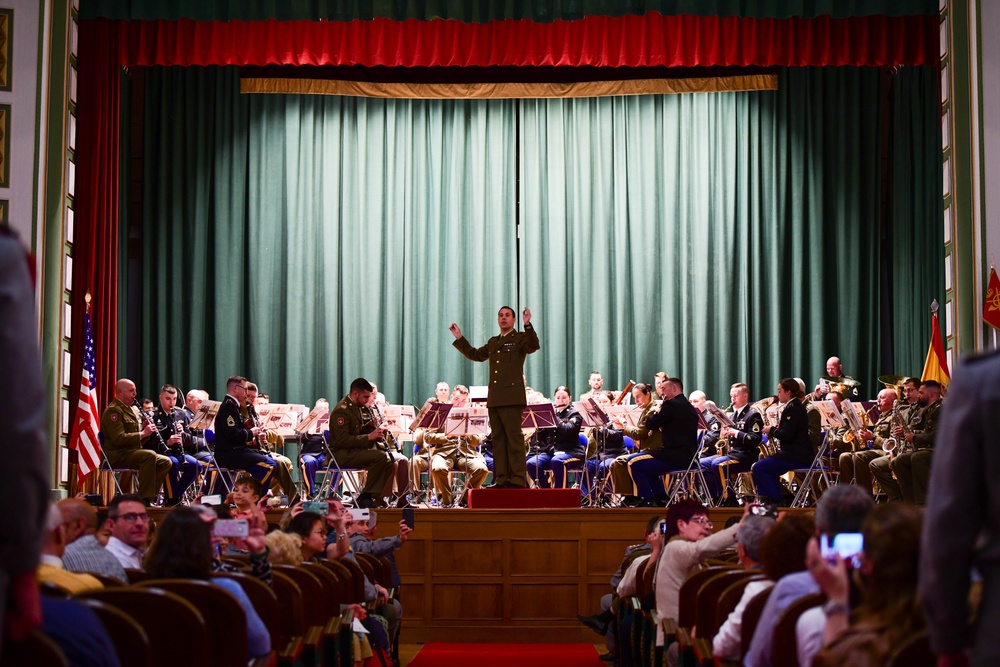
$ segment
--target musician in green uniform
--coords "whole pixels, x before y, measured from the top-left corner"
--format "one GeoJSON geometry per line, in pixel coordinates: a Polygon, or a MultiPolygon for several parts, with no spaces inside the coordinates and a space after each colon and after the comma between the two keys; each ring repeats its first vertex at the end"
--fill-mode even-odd
{"type": "MultiPolygon", "coordinates": [[[[852,441],[853,450],[841,453],[839,457],[840,484],[850,484],[853,479],[857,487],[870,494],[873,490],[872,478],[869,466],[870,462],[885,455],[883,448],[885,441],[891,437],[894,415],[900,412],[893,409],[897,399],[896,389],[885,388],[877,395],[877,402],[880,414],[872,429],[863,429],[858,436],[861,442],[852,441]]],[[[895,419],[903,419],[899,415],[895,419]]]]}
{"type": "Polygon", "coordinates": [[[473,361],[489,361],[489,389],[487,401],[491,428],[495,478],[494,487],[522,488],[526,486],[526,462],[523,436],[521,430],[522,413],[526,404],[525,384],[523,372],[525,357],[541,348],[538,337],[530,322],[532,313],[525,307],[522,314],[524,333],[514,330],[515,314],[512,308],[505,306],[498,311],[499,335],[490,338],[484,347],[475,348],[466,340],[457,324],[452,323],[449,329],[456,339],[453,345],[465,356],[473,361]]]}
{"type": "Polygon", "coordinates": [[[387,429],[374,422],[367,406],[371,399],[373,387],[365,378],[357,378],[351,384],[349,394],[338,403],[330,415],[330,450],[341,468],[363,468],[367,470],[366,484],[356,502],[357,507],[373,507],[378,501],[376,495],[380,496],[394,468],[394,460],[390,457],[384,438],[387,429]],[[382,448],[378,448],[378,443],[382,443],[382,448]]]}
{"type": "Polygon", "coordinates": [[[128,379],[120,379],[115,386],[115,398],[101,415],[101,431],[103,435],[103,449],[111,467],[129,467],[138,469],[139,483],[138,495],[146,502],[152,504],[155,500],[159,489],[171,469],[172,463],[170,459],[142,446],[142,442],[148,438],[156,429],[152,423],[143,423],[138,409],[134,405],[136,394],[136,385],[128,379]]]}

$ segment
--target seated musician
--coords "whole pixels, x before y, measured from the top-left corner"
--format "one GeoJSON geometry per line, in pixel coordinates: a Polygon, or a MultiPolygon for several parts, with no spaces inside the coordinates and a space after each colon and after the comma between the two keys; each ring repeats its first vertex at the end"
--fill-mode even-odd
{"type": "Polygon", "coordinates": [[[896,391],[891,388],[885,388],[877,395],[877,405],[880,411],[878,419],[872,428],[862,430],[859,436],[860,442],[852,441],[855,449],[840,454],[838,464],[840,473],[839,483],[849,485],[853,480],[858,488],[868,493],[873,492],[872,477],[869,468],[870,462],[885,455],[883,444],[891,435],[894,413],[893,408],[897,399],[896,391]]]}
{"type": "MultiPolygon", "coordinates": [[[[306,492],[310,498],[314,498],[316,491],[316,475],[319,469],[327,462],[327,448],[326,443],[322,435],[304,433],[301,442],[299,452],[300,469],[306,486],[306,492]]],[[[329,413],[329,403],[325,398],[321,398],[316,401],[313,410],[325,414],[329,413]]]]}
{"type": "Polygon", "coordinates": [[[356,502],[358,507],[372,507],[381,500],[381,495],[391,476],[395,462],[390,456],[384,439],[386,430],[371,417],[368,405],[372,397],[372,386],[365,378],[357,378],[351,383],[349,393],[336,406],[330,416],[330,450],[340,467],[367,469],[366,483],[356,502]]]}
{"type": "MultiPolygon", "coordinates": [[[[394,445],[388,447],[389,454],[393,461],[393,469],[382,493],[383,497],[390,498],[395,494],[397,507],[403,507],[408,505],[407,497],[410,491],[410,460],[401,452],[397,440],[387,430],[385,434],[386,440],[394,445]]],[[[382,417],[388,404],[384,395],[378,391],[377,386],[372,382],[373,391],[369,405],[377,419],[382,417]]]]}
{"type": "Polygon", "coordinates": [[[579,400],[584,401],[590,398],[596,398],[598,394],[602,393],[603,382],[603,378],[600,372],[595,370],[590,373],[588,382],[590,389],[587,391],[581,394],[579,400]]]}
{"type": "Polygon", "coordinates": [[[642,501],[640,505],[648,507],[665,506],[667,500],[661,478],[665,473],[682,471],[691,463],[697,452],[698,412],[683,394],[683,384],[679,378],[668,378],[664,386],[664,399],[658,412],[649,416],[645,426],[651,431],[661,431],[661,444],[658,449],[629,456],[627,465],[630,475],[642,501]]]}
{"type": "Polygon", "coordinates": [[[173,385],[164,384],[159,393],[159,404],[153,415],[153,420],[158,432],[158,437],[147,440],[147,445],[156,444],[157,451],[161,442],[166,447],[157,453],[167,456],[172,462],[171,470],[165,482],[165,506],[173,506],[179,504],[185,492],[205,466],[191,455],[185,453],[186,449],[193,446],[191,436],[187,429],[190,419],[184,411],[176,407],[177,389],[173,385]]]}
{"type": "MultiPolygon", "coordinates": [[[[481,487],[489,473],[485,460],[477,450],[481,442],[481,436],[472,434],[464,436],[446,436],[441,429],[424,431],[424,442],[431,455],[430,476],[439,497],[439,506],[447,506],[453,504],[454,498],[449,481],[449,471],[458,470],[466,474],[468,488],[476,489],[481,487]]],[[[456,385],[451,400],[453,407],[462,408],[469,406],[469,391],[464,385],[456,385]]]]}
{"type": "Polygon", "coordinates": [[[143,447],[143,443],[156,431],[154,425],[144,419],[135,405],[136,387],[132,381],[122,378],[115,384],[115,398],[104,411],[101,418],[101,430],[104,439],[103,450],[111,467],[130,467],[138,469],[139,485],[138,494],[146,504],[153,504],[160,488],[172,468],[171,459],[143,447]]]}
{"type": "MultiPolygon", "coordinates": [[[[211,451],[205,439],[203,430],[186,427],[187,432],[190,436],[184,444],[184,451],[205,465],[209,465],[211,460],[211,451]]],[[[187,416],[189,424],[204,401],[209,400],[209,394],[203,390],[190,389],[185,398],[185,404],[182,410],[187,416]]]]}
{"type": "MultiPolygon", "coordinates": [[[[289,458],[271,449],[271,444],[276,443],[283,447],[284,439],[274,431],[263,430],[258,440],[261,453],[275,461],[274,480],[291,505],[297,494],[297,489],[292,477],[293,464],[289,458]]],[[[248,381],[246,402],[241,411],[244,417],[245,423],[251,426],[262,426],[256,410],[257,406],[261,404],[257,384],[248,381]]]]}
{"type": "Polygon", "coordinates": [[[853,400],[860,400],[860,383],[855,379],[843,374],[843,368],[840,358],[835,356],[829,358],[826,363],[826,376],[816,385],[810,399],[820,400],[831,391],[840,391],[844,396],[853,400]],[[842,388],[836,385],[843,385],[842,388]]]}
{"type": "Polygon", "coordinates": [[[246,404],[247,388],[247,378],[240,376],[232,376],[227,381],[227,394],[221,404],[215,420],[216,431],[215,450],[216,461],[221,468],[246,471],[260,482],[264,493],[269,488],[276,464],[273,459],[261,453],[258,439],[263,437],[264,430],[256,425],[247,427],[240,410],[246,404]]]}
{"type": "Polygon", "coordinates": [[[790,494],[780,482],[780,475],[796,468],[808,467],[815,456],[809,434],[809,418],[802,400],[803,391],[799,382],[792,378],[786,378],[779,382],[777,389],[779,419],[777,426],[764,426],[764,432],[772,443],[777,443],[777,448],[774,454],[758,461],[752,465],[751,470],[758,494],[765,503],[779,504],[790,500],[790,494]]]}
{"type": "Polygon", "coordinates": [[[704,391],[700,390],[695,390],[689,394],[688,399],[691,404],[702,416],[709,429],[702,430],[700,443],[703,456],[715,451],[715,445],[719,438],[721,425],[707,407],[711,403],[712,407],[716,407],[714,402],[709,401],[704,391]]]}
{"type": "Polygon", "coordinates": [[[874,459],[869,465],[869,469],[891,501],[898,500],[919,505],[925,505],[930,465],[940,410],[942,405],[940,384],[932,379],[920,383],[917,404],[908,411],[905,425],[894,426],[892,431],[899,443],[895,450],[889,455],[874,459]]]}
{"type": "MultiPolygon", "coordinates": [[[[623,431],[610,422],[604,426],[592,428],[588,436],[587,461],[586,475],[581,486],[581,495],[585,497],[589,495],[591,486],[595,483],[595,476],[599,494],[603,492],[604,480],[608,479],[610,467],[617,458],[626,454],[623,431]]],[[[596,391],[593,397],[602,410],[606,410],[611,404],[613,393],[605,391],[596,391]]]]}
{"type": "Polygon", "coordinates": [[[566,386],[558,386],[553,397],[556,413],[557,423],[555,428],[543,428],[536,431],[536,445],[535,454],[528,459],[526,465],[529,479],[534,480],[538,488],[549,488],[550,484],[546,472],[551,470],[553,475],[553,485],[557,488],[565,488],[567,461],[576,461],[576,470],[583,467],[586,455],[586,448],[580,441],[579,436],[582,426],[582,418],[572,405],[570,392],[566,386]]]}
{"type": "MultiPolygon", "coordinates": [[[[731,474],[749,471],[758,458],[762,437],[763,419],[759,412],[752,409],[749,404],[749,387],[742,383],[732,384],[730,395],[733,412],[727,413],[736,427],[726,427],[721,430],[720,437],[721,446],[717,446],[716,451],[703,457],[700,462],[709,491],[714,499],[722,498],[724,488],[724,480],[731,474]]],[[[735,496],[730,499],[735,502],[735,496]]]]}
{"type": "MultiPolygon", "coordinates": [[[[644,383],[637,383],[631,392],[636,404],[642,411],[635,427],[621,422],[615,422],[614,426],[622,430],[624,435],[633,439],[639,452],[645,452],[659,449],[661,442],[661,435],[658,430],[654,431],[647,428],[647,421],[651,415],[656,414],[650,386],[644,383]]],[[[623,502],[628,506],[638,502],[638,494],[628,468],[629,454],[625,454],[613,460],[609,467],[614,493],[624,496],[623,502]]]]}
{"type": "MultiPolygon", "coordinates": [[[[430,458],[429,449],[424,442],[424,429],[417,429],[414,433],[414,453],[411,459],[412,472],[411,476],[415,487],[421,486],[421,474],[430,468],[430,458]]],[[[439,403],[448,403],[451,392],[447,382],[439,381],[435,388],[435,395],[427,399],[422,406],[421,410],[432,404],[439,403]]]]}

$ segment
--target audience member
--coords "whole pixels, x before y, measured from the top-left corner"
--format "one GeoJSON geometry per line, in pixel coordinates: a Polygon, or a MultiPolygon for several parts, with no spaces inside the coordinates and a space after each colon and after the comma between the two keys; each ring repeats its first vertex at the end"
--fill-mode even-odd
{"type": "Polygon", "coordinates": [[[272,565],[289,565],[296,566],[303,563],[302,547],[302,540],[297,534],[287,533],[280,530],[275,530],[266,535],[265,540],[268,550],[268,558],[272,565]]]}
{"type": "Polygon", "coordinates": [[[117,496],[109,503],[107,524],[111,532],[106,548],[119,562],[126,569],[142,569],[142,562],[150,529],[150,519],[143,501],[138,495],[122,494],[117,496]]]}
{"type": "MultiPolygon", "coordinates": [[[[268,557],[268,549],[265,537],[267,522],[262,512],[254,507],[255,511],[248,521],[248,537],[243,540],[249,553],[249,570],[248,574],[270,586],[273,579],[271,563],[268,557]]],[[[221,560],[222,547],[225,540],[214,535],[214,530],[212,536],[213,557],[212,568],[213,572],[226,572],[230,573],[239,572],[239,569],[221,560]]],[[[195,504],[189,507],[196,512],[205,523],[211,526],[220,518],[219,512],[223,512],[228,519],[228,506],[208,506],[195,504]]]]}
{"type": "Polygon", "coordinates": [[[357,553],[368,553],[378,557],[384,557],[390,562],[392,577],[392,587],[398,587],[401,583],[394,557],[393,552],[401,548],[406,541],[411,530],[404,520],[399,522],[399,535],[376,539],[375,534],[377,527],[377,516],[374,510],[371,510],[368,522],[347,520],[346,529],[352,550],[357,553]]]}
{"type": "Polygon", "coordinates": [[[298,536],[301,540],[301,555],[303,561],[313,561],[320,555],[325,553],[326,548],[327,530],[326,523],[322,516],[316,513],[303,511],[292,518],[284,531],[298,536]]]}
{"type": "Polygon", "coordinates": [[[77,594],[92,590],[103,588],[103,584],[92,575],[67,571],[63,565],[62,557],[65,546],[65,529],[60,509],[54,505],[50,505],[46,527],[46,539],[42,546],[40,561],[37,570],[37,578],[40,583],[51,583],[61,588],[71,594],[77,594]]]}
{"type": "MultiPolygon", "coordinates": [[[[721,659],[736,660],[741,657],[740,647],[743,613],[746,606],[754,596],[773,585],[773,580],[765,578],[750,581],[744,589],[743,594],[737,605],[720,627],[713,640],[713,654],[721,659]]],[[[760,546],[762,542],[775,523],[771,517],[751,515],[746,518],[737,529],[736,537],[737,553],[741,565],[748,570],[759,570],[761,566],[760,546]]]]}
{"type": "MultiPolygon", "coordinates": [[[[775,627],[785,609],[800,598],[819,592],[819,588],[809,572],[803,571],[786,575],[777,582],[763,610],[744,662],[745,667],[763,667],[772,664],[773,648],[772,640],[775,627]]],[[[826,534],[831,541],[836,534],[860,531],[862,523],[876,506],[870,494],[854,486],[839,485],[825,492],[818,501],[815,517],[815,526],[817,534],[826,534]]]]}
{"type": "Polygon", "coordinates": [[[809,542],[807,560],[810,572],[827,598],[823,607],[807,611],[799,620],[806,625],[817,624],[822,628],[822,650],[814,657],[800,645],[800,657],[816,667],[838,666],[848,664],[860,667],[884,665],[894,650],[906,640],[920,634],[926,626],[917,595],[918,569],[922,515],[917,508],[904,504],[891,504],[878,507],[862,525],[864,548],[856,568],[835,555],[833,565],[822,558],[815,538],[809,542]],[[850,605],[850,582],[852,578],[861,592],[860,605],[852,611],[850,605]]]}
{"type": "Polygon", "coordinates": [[[100,574],[118,579],[124,583],[129,583],[120,561],[103,546],[97,537],[98,515],[96,508],[84,501],[77,498],[68,498],[60,501],[57,505],[61,513],[64,524],[66,544],[62,558],[64,569],[73,572],[88,572],[100,574]]]}
{"type": "Polygon", "coordinates": [[[119,667],[120,661],[107,630],[93,610],[76,600],[59,598],[50,596],[43,596],[41,603],[43,620],[40,631],[57,644],[65,656],[68,664],[74,667],[119,667]]]}
{"type": "Polygon", "coordinates": [[[164,520],[145,558],[146,572],[157,578],[187,578],[208,581],[232,594],[238,601],[246,616],[248,648],[249,655],[253,658],[267,655],[271,649],[270,635],[243,589],[235,580],[212,576],[213,570],[212,528],[209,523],[203,520],[199,512],[187,507],[180,507],[171,511],[164,520]]]}

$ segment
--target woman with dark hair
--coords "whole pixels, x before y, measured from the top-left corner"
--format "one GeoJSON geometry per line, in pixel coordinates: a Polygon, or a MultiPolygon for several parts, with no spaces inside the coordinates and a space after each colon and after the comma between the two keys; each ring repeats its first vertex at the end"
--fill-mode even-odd
{"type": "Polygon", "coordinates": [[[304,511],[294,516],[288,524],[284,532],[296,535],[302,539],[301,552],[303,561],[312,561],[317,556],[325,553],[326,547],[326,540],[328,532],[326,521],[322,516],[316,513],[304,511]]]}
{"type": "MultiPolygon", "coordinates": [[[[713,525],[703,504],[691,499],[685,499],[670,506],[667,510],[665,525],[665,534],[660,538],[663,545],[656,568],[655,589],[656,609],[660,619],[678,618],[680,587],[690,574],[707,559],[726,549],[735,547],[739,522],[717,533],[712,533],[713,525]]],[[[657,645],[663,645],[662,627],[657,628],[657,645]]],[[[749,504],[744,508],[744,519],[756,505],[749,504]]]]}
{"type": "Polygon", "coordinates": [[[271,651],[271,639],[267,630],[241,586],[232,579],[213,577],[213,552],[211,524],[202,518],[198,512],[186,507],[179,507],[172,510],[163,521],[145,558],[144,569],[155,578],[185,578],[207,581],[227,591],[235,597],[245,612],[247,626],[248,652],[251,658],[265,656],[271,651]]]}
{"type": "Polygon", "coordinates": [[[754,464],[751,470],[758,494],[764,503],[780,504],[788,493],[779,480],[781,474],[800,467],[809,467],[814,455],[813,447],[809,439],[809,428],[807,410],[802,402],[804,392],[796,379],[786,378],[780,381],[777,388],[777,396],[780,406],[777,426],[764,426],[764,432],[771,442],[777,442],[778,448],[774,455],[763,459],[754,464]]]}
{"type": "Polygon", "coordinates": [[[823,637],[824,646],[812,664],[819,666],[851,664],[857,667],[884,665],[896,647],[925,630],[925,619],[918,600],[918,581],[922,511],[910,504],[894,503],[878,506],[865,521],[861,528],[864,544],[857,567],[850,571],[847,563],[837,555],[832,565],[822,557],[816,539],[810,540],[807,552],[807,563],[810,571],[828,600],[823,609],[826,619],[823,637]],[[850,609],[850,584],[852,579],[860,591],[860,603],[854,610],[850,609]]]}
{"type": "Polygon", "coordinates": [[[586,455],[586,448],[579,440],[583,419],[571,404],[572,397],[567,386],[558,386],[555,391],[553,397],[557,420],[555,428],[538,429],[536,433],[537,449],[535,455],[528,459],[526,465],[529,478],[535,480],[538,488],[549,488],[550,484],[545,471],[551,470],[553,474],[553,485],[558,488],[565,487],[567,462],[572,460],[575,469],[582,469],[586,455]]]}

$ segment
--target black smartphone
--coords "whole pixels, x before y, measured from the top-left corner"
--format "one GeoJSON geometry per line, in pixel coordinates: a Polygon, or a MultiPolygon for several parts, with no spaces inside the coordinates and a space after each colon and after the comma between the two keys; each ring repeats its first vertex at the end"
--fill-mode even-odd
{"type": "Polygon", "coordinates": [[[86,502],[95,507],[100,507],[103,503],[103,498],[101,494],[86,494],[84,498],[86,502]]]}
{"type": "Polygon", "coordinates": [[[402,517],[404,522],[411,530],[414,529],[415,521],[415,515],[413,507],[408,507],[402,509],[402,517]]]}

